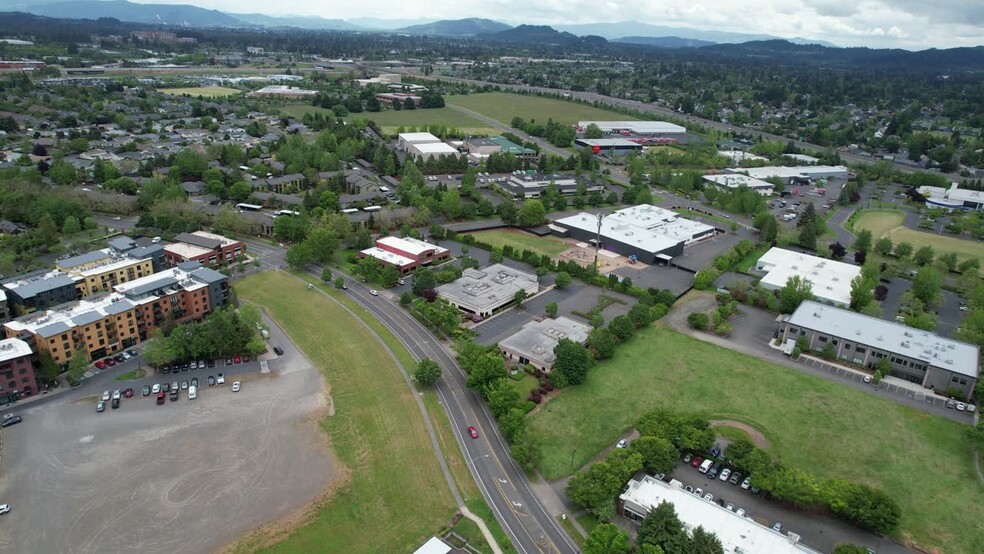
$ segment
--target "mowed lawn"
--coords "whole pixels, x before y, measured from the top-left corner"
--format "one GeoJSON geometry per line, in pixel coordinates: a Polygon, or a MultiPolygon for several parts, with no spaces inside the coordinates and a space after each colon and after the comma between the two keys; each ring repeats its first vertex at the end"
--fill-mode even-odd
{"type": "Polygon", "coordinates": [[[243,93],[243,91],[236,89],[218,86],[207,86],[205,87],[172,88],[158,89],[160,93],[175,95],[189,95],[193,97],[221,98],[243,93]]]}
{"type": "Polygon", "coordinates": [[[916,230],[901,226],[904,219],[904,214],[898,211],[890,210],[865,210],[863,214],[857,218],[854,224],[855,229],[869,229],[876,238],[887,236],[896,244],[903,242],[909,242],[917,250],[923,246],[931,246],[936,254],[956,253],[960,261],[971,258],[979,259],[984,275],[984,243],[943,234],[937,234],[916,230]]]}
{"type": "MultiPolygon", "coordinates": [[[[364,119],[374,121],[382,130],[386,134],[395,135],[399,127],[414,127],[435,125],[458,129],[462,133],[474,135],[497,135],[501,133],[484,122],[458,110],[447,108],[407,110],[396,111],[387,109],[379,112],[371,112],[351,113],[342,119],[349,121],[364,119]]],[[[280,108],[281,111],[290,116],[300,118],[306,113],[321,113],[326,115],[331,114],[331,110],[309,105],[297,104],[280,108]]]]}
{"type": "Polygon", "coordinates": [[[497,92],[450,96],[446,97],[446,103],[464,107],[507,124],[515,117],[546,123],[548,119],[567,125],[571,125],[583,120],[635,120],[636,118],[611,111],[597,108],[589,105],[562,100],[535,96],[497,92]]]}
{"type": "Polygon", "coordinates": [[[320,422],[332,449],[343,465],[348,480],[314,515],[311,520],[283,537],[273,531],[246,538],[235,548],[239,552],[264,551],[278,553],[337,552],[410,552],[440,528],[456,509],[413,396],[391,358],[364,325],[318,291],[307,289],[306,283],[282,273],[264,272],[239,281],[235,286],[241,299],[263,306],[325,376],[336,413],[320,422]]]}
{"type": "Polygon", "coordinates": [[[558,238],[551,236],[540,237],[524,232],[516,230],[490,230],[471,233],[476,239],[501,249],[505,244],[520,252],[524,250],[530,250],[541,255],[556,256],[568,249],[568,245],[558,238]]]}
{"type": "Polygon", "coordinates": [[[569,389],[540,408],[531,421],[544,438],[543,474],[550,480],[566,475],[577,469],[635,425],[640,414],[659,406],[712,418],[744,421],[763,431],[771,443],[771,454],[789,466],[807,470],[822,478],[840,478],[869,484],[885,490],[901,505],[902,517],[899,538],[946,553],[980,553],[984,538],[984,487],[977,481],[964,426],[832,382],[713,345],[656,325],[645,330],[619,349],[612,360],[594,367],[583,385],[569,389]]]}

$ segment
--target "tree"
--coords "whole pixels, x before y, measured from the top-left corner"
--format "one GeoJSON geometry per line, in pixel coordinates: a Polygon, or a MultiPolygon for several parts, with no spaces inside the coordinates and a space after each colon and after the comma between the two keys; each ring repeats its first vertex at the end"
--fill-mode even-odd
{"type": "Polygon", "coordinates": [[[688,550],[688,554],[724,554],[723,546],[719,538],[713,533],[706,530],[701,526],[698,526],[692,532],[688,550]]]}
{"type": "Polygon", "coordinates": [[[415,380],[422,385],[427,386],[434,385],[442,375],[442,369],[438,363],[432,360],[425,358],[418,363],[414,373],[415,380]]]}
{"type": "Polygon", "coordinates": [[[55,362],[50,352],[46,349],[39,349],[37,355],[40,366],[39,377],[45,383],[53,383],[60,372],[58,365],[55,362]]]}
{"type": "Polygon", "coordinates": [[[577,385],[583,383],[592,364],[592,357],[586,348],[582,345],[569,339],[561,339],[554,349],[555,361],[552,371],[560,372],[566,378],[568,383],[572,385],[577,385]]]}
{"type": "MultiPolygon", "coordinates": [[[[486,351],[478,356],[469,366],[464,368],[469,372],[466,383],[469,388],[481,390],[486,384],[495,380],[507,377],[506,369],[504,360],[501,355],[496,351],[486,351]]],[[[463,367],[467,364],[462,363],[463,367]]]]}
{"type": "Polygon", "coordinates": [[[556,318],[558,309],[558,305],[557,302],[552,301],[545,304],[545,311],[547,315],[551,318],[556,318]]]}
{"type": "MultiPolygon", "coordinates": [[[[806,225],[801,227],[798,242],[802,247],[811,250],[816,250],[817,242],[817,231],[815,225],[806,225]]],[[[812,204],[807,204],[808,206],[812,206],[812,204]]]]}
{"type": "Polygon", "coordinates": [[[892,253],[893,248],[893,244],[890,238],[884,237],[879,239],[875,243],[874,248],[876,252],[883,256],[886,256],[892,253]]]}
{"type": "Polygon", "coordinates": [[[866,547],[862,546],[853,544],[841,544],[836,546],[835,546],[831,552],[831,554],[867,554],[871,551],[866,547]]]}
{"type": "Polygon", "coordinates": [[[812,282],[797,275],[790,277],[785,286],[779,291],[780,307],[781,313],[788,314],[792,314],[803,301],[812,299],[812,282]]]}
{"type": "Polygon", "coordinates": [[[418,268],[414,273],[413,278],[412,291],[415,296],[423,296],[426,291],[432,290],[436,287],[436,282],[433,270],[426,268],[418,268]]]}
{"type": "Polygon", "coordinates": [[[695,312],[688,315],[687,320],[691,328],[702,331],[708,329],[710,325],[710,320],[708,314],[701,312],[695,312]]]}
{"type": "Polygon", "coordinates": [[[642,436],[631,443],[631,448],[642,455],[643,459],[643,468],[649,473],[669,473],[676,467],[679,460],[680,453],[667,438],[648,436],[642,436]]]}
{"type": "Polygon", "coordinates": [[[614,517],[614,501],[628,479],[642,468],[642,457],[639,453],[626,449],[615,449],[610,452],[605,459],[590,466],[587,471],[575,475],[568,483],[566,490],[568,497],[573,501],[601,519],[606,521],[614,517]]]}
{"type": "Polygon", "coordinates": [[[637,302],[629,311],[627,315],[637,329],[645,327],[652,321],[650,314],[649,307],[641,302],[637,302]]]}
{"type": "Polygon", "coordinates": [[[335,288],[340,290],[344,288],[345,286],[345,280],[343,276],[340,276],[336,278],[335,283],[335,288]]]}
{"type": "Polygon", "coordinates": [[[860,312],[874,300],[873,288],[877,285],[863,275],[859,275],[851,280],[850,309],[856,312],[860,312]]]}
{"type": "Polygon", "coordinates": [[[665,501],[651,509],[642,522],[639,527],[636,540],[638,544],[650,544],[658,546],[668,554],[685,552],[688,540],[683,524],[678,517],[672,504],[665,501]]]}
{"type": "Polygon", "coordinates": [[[935,254],[933,248],[929,244],[918,249],[913,256],[913,260],[917,265],[924,266],[932,263],[935,254]]]}
{"type": "Polygon", "coordinates": [[[778,222],[775,216],[766,212],[762,212],[769,216],[765,220],[760,230],[760,241],[763,243],[770,244],[777,239],[779,228],[778,222]]]}
{"type": "Polygon", "coordinates": [[[364,282],[368,282],[374,279],[380,273],[380,263],[375,259],[369,256],[362,258],[357,262],[354,272],[359,276],[362,277],[364,282]]]}
{"type": "Polygon", "coordinates": [[[229,187],[228,194],[231,198],[242,201],[248,199],[252,191],[249,185],[244,181],[238,181],[229,187]]]}
{"type": "Polygon", "coordinates": [[[310,245],[306,242],[302,242],[291,247],[285,256],[285,260],[290,267],[298,271],[314,261],[314,255],[310,245]]]}
{"type": "Polygon", "coordinates": [[[516,308],[523,308],[523,303],[527,296],[526,291],[522,289],[518,289],[514,295],[514,301],[516,308]]]}
{"type": "Polygon", "coordinates": [[[481,390],[488,404],[490,410],[497,419],[507,414],[509,410],[515,407],[519,399],[519,393],[515,388],[511,386],[508,378],[499,378],[485,384],[481,390]]]}
{"type": "Polygon", "coordinates": [[[515,461],[528,473],[532,473],[539,465],[542,459],[542,442],[539,435],[530,429],[525,429],[514,441],[511,447],[510,453],[515,461]]]}
{"type": "Polygon", "coordinates": [[[608,329],[604,328],[595,328],[590,333],[588,337],[588,344],[590,348],[594,353],[595,358],[599,360],[611,358],[614,355],[617,345],[614,337],[608,329]]]}
{"type": "Polygon", "coordinates": [[[604,135],[603,132],[598,125],[592,123],[587,126],[584,134],[586,139],[598,139],[603,138],[604,135]]]}
{"type": "Polygon", "coordinates": [[[957,271],[958,262],[958,258],[956,252],[949,252],[941,254],[937,257],[937,261],[950,272],[954,272],[957,271]]]}
{"type": "Polygon", "coordinates": [[[81,232],[81,224],[78,218],[74,215],[70,215],[65,218],[63,225],[63,233],[66,235],[73,235],[81,232]]]}
{"type": "Polygon", "coordinates": [[[325,283],[329,283],[332,279],[332,273],[329,267],[324,267],[321,274],[321,280],[325,283]]]}
{"type": "Polygon", "coordinates": [[[895,245],[895,256],[900,259],[904,260],[911,256],[913,252],[913,247],[911,243],[906,242],[902,242],[895,245]]]}
{"type": "Polygon", "coordinates": [[[610,523],[604,523],[594,527],[586,539],[582,550],[583,554],[628,554],[632,551],[632,547],[628,533],[622,530],[615,525],[610,523]]]}
{"type": "Polygon", "coordinates": [[[856,251],[867,251],[871,250],[873,240],[873,236],[870,230],[866,229],[862,229],[857,232],[855,240],[851,248],[856,251]]]}
{"type": "Polygon", "coordinates": [[[977,276],[980,268],[980,264],[978,259],[974,258],[968,258],[959,264],[958,271],[963,274],[971,274],[977,276]]]}
{"type": "Polygon", "coordinates": [[[942,286],[942,279],[938,270],[930,266],[926,265],[919,269],[913,279],[911,290],[914,296],[926,305],[932,305],[940,294],[942,286]]]}
{"type": "Polygon", "coordinates": [[[555,279],[555,285],[557,289],[564,290],[571,284],[573,279],[569,273],[562,271],[556,274],[555,279]]]}
{"type": "Polygon", "coordinates": [[[534,227],[542,224],[546,217],[546,210],[542,202],[537,199],[526,199],[519,211],[517,220],[520,225],[526,227],[534,227]]]}
{"type": "Polygon", "coordinates": [[[496,212],[499,216],[502,222],[507,225],[512,225],[516,223],[518,218],[519,213],[515,204],[511,201],[504,201],[496,208],[496,212]]]}
{"type": "Polygon", "coordinates": [[[445,217],[449,219],[456,219],[461,215],[462,209],[462,205],[458,191],[453,189],[445,190],[441,195],[441,210],[445,217]]]}

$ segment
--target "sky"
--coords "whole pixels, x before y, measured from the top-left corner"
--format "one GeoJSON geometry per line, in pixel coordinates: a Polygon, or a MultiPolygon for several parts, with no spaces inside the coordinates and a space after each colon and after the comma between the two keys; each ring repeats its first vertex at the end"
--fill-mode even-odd
{"type": "Polygon", "coordinates": [[[333,19],[368,17],[387,19],[452,19],[480,17],[516,24],[524,23],[553,25],[625,21],[643,22],[655,25],[726,31],[823,40],[842,46],[895,47],[913,50],[984,45],[984,0],[558,0],[484,0],[469,2],[462,0],[378,0],[362,3],[340,2],[336,0],[292,0],[282,12],[276,13],[270,0],[131,0],[143,3],[189,4],[235,13],[264,13],[270,15],[316,15],[333,19]]]}

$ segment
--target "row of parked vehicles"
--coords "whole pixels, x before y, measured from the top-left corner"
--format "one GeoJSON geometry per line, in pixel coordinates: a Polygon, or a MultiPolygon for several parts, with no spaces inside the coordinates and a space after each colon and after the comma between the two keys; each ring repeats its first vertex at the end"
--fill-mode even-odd
{"type": "Polygon", "coordinates": [[[113,356],[98,360],[93,364],[96,368],[102,370],[116,365],[137,356],[137,351],[134,349],[130,349],[113,356]]]}
{"type": "MultiPolygon", "coordinates": [[[[705,458],[687,453],[684,457],[683,461],[712,479],[717,479],[750,491],[753,495],[761,492],[759,488],[751,485],[751,475],[743,475],[741,472],[711,458],[705,458]]],[[[700,497],[709,502],[715,502],[713,494],[704,492],[702,488],[689,486],[684,486],[684,490],[700,497]]],[[[727,502],[722,499],[716,499],[718,504],[744,518],[746,514],[744,509],[737,507],[731,502],[727,502]]],[[[721,448],[716,444],[710,454],[713,458],[721,455],[721,448]]],[[[775,522],[772,526],[772,530],[782,533],[782,522],[775,522]]]]}
{"type": "MultiPolygon", "coordinates": [[[[200,369],[213,368],[217,365],[215,360],[210,359],[208,360],[201,360],[179,361],[161,365],[158,368],[159,373],[164,374],[177,373],[200,369]]],[[[229,366],[242,363],[246,363],[250,361],[249,355],[236,355],[225,358],[225,365],[229,366]]]]}

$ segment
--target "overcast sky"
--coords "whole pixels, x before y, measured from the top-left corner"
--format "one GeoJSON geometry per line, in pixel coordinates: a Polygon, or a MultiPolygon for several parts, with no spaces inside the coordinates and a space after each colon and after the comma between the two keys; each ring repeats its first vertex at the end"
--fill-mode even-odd
{"type": "Polygon", "coordinates": [[[354,17],[455,19],[467,17],[482,17],[514,24],[566,24],[632,21],[661,25],[825,40],[843,46],[899,47],[916,50],[935,47],[973,46],[984,44],[984,0],[536,0],[475,0],[376,0],[369,2],[342,2],[335,0],[295,0],[281,4],[260,0],[133,0],[145,3],[191,4],[233,13],[265,13],[271,15],[319,15],[326,18],[345,19],[354,17]],[[283,6],[282,13],[273,12],[274,6],[283,6]]]}

